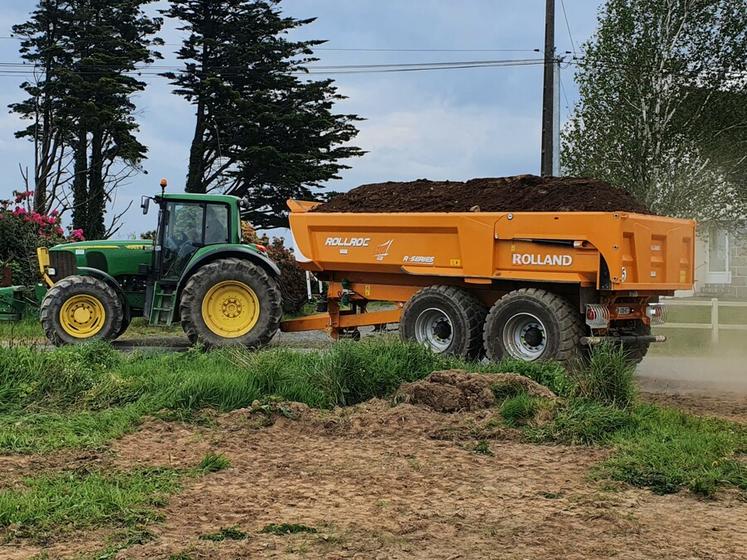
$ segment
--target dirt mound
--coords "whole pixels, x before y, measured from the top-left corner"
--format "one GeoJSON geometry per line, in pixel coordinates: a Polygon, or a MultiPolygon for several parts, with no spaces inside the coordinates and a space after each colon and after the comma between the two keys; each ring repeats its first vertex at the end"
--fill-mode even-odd
{"type": "Polygon", "coordinates": [[[503,394],[525,391],[531,395],[554,399],[554,392],[526,377],[511,373],[495,374],[477,374],[455,369],[434,372],[423,380],[402,385],[397,395],[397,399],[412,404],[421,404],[440,412],[468,411],[488,408],[496,404],[496,393],[503,394]]]}
{"type": "Polygon", "coordinates": [[[538,177],[531,174],[511,177],[473,179],[465,182],[420,180],[409,182],[391,182],[364,185],[342,194],[315,208],[314,212],[337,212],[350,213],[373,212],[456,212],[480,211],[485,212],[526,211],[618,211],[650,214],[649,210],[626,191],[599,180],[588,178],[564,177],[538,177]]]}

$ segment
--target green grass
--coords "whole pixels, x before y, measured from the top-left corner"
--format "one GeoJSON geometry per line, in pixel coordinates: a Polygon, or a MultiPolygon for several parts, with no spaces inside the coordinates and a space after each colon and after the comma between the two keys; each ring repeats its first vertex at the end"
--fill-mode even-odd
{"type": "Polygon", "coordinates": [[[639,486],[647,487],[658,493],[673,493],[684,487],[698,494],[711,495],[721,486],[730,485],[747,491],[747,465],[744,460],[747,452],[747,427],[715,419],[693,417],[679,411],[641,405],[634,410],[633,420],[628,427],[615,434],[613,441],[617,449],[616,454],[602,465],[599,471],[602,475],[639,486]]]}
{"type": "Polygon", "coordinates": [[[222,454],[216,454],[212,452],[206,454],[197,467],[197,470],[203,473],[212,473],[227,469],[231,466],[230,460],[222,454]]]}
{"type": "Polygon", "coordinates": [[[265,526],[260,532],[262,533],[279,535],[303,533],[317,533],[317,529],[301,524],[291,524],[287,523],[277,524],[272,523],[265,526]]]}
{"type": "Polygon", "coordinates": [[[535,416],[542,404],[542,399],[528,395],[527,393],[520,393],[505,400],[500,407],[500,413],[507,425],[514,427],[524,423],[535,416]]]}
{"type": "MultiPolygon", "coordinates": [[[[0,349],[0,452],[47,452],[66,447],[99,447],[136,428],[145,414],[188,420],[199,417],[200,409],[227,411],[263,403],[298,401],[317,408],[351,405],[375,397],[390,396],[401,383],[419,380],[435,370],[459,367],[476,372],[516,372],[550,387],[561,398],[549,406],[547,401],[523,394],[502,396],[501,413],[507,424],[522,427],[529,441],[614,446],[615,452],[599,470],[600,475],[663,492],[686,488],[710,496],[721,486],[745,487],[745,430],[726,422],[699,419],[679,413],[636,404],[631,369],[614,348],[597,349],[588,363],[569,373],[554,363],[505,362],[498,364],[468,364],[456,359],[437,356],[416,345],[407,345],[398,341],[373,339],[361,342],[342,342],[320,352],[302,352],[277,348],[253,353],[234,349],[205,353],[195,350],[184,353],[148,355],[122,354],[103,343],[43,351],[17,346],[0,349]],[[542,410],[541,421],[531,421],[542,410]]],[[[206,457],[196,472],[214,472],[231,465],[224,456],[213,454],[206,457]]]]}
{"type": "Polygon", "coordinates": [[[223,528],[216,532],[199,536],[199,540],[206,540],[214,542],[220,542],[226,540],[245,540],[248,534],[240,530],[235,526],[231,527],[223,528]]]}
{"type": "Polygon", "coordinates": [[[0,491],[0,527],[12,527],[14,532],[22,536],[33,536],[100,525],[130,526],[149,522],[158,518],[158,513],[152,508],[164,506],[167,496],[179,489],[179,472],[167,469],[148,469],[128,472],[101,473],[97,472],[83,473],[66,472],[52,475],[44,475],[26,479],[22,487],[0,491]]]}
{"type": "Polygon", "coordinates": [[[0,321],[0,341],[18,342],[33,339],[43,339],[44,335],[37,316],[28,315],[19,321],[0,321]]]}

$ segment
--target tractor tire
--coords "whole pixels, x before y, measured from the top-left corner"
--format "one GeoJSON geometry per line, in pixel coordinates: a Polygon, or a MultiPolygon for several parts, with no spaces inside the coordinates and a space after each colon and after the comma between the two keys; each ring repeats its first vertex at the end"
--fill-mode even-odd
{"type": "Polygon", "coordinates": [[[131,320],[129,316],[125,315],[124,314],[120,328],[112,339],[113,340],[117,340],[126,332],[129,327],[131,320]]]}
{"type": "Polygon", "coordinates": [[[249,261],[237,258],[224,258],[201,267],[188,281],[182,293],[179,307],[182,327],[192,344],[200,344],[209,347],[241,345],[252,349],[267,344],[278,331],[282,314],[282,298],[277,282],[261,267],[249,261]]]}
{"type": "Polygon", "coordinates": [[[579,357],[580,339],[584,333],[584,325],[581,315],[571,303],[559,296],[541,289],[527,288],[515,290],[505,295],[494,304],[487,316],[484,332],[484,344],[487,357],[494,361],[510,358],[526,361],[545,360],[554,360],[567,363],[579,357]]]}
{"type": "Polygon", "coordinates": [[[404,306],[400,323],[400,335],[403,340],[424,344],[436,353],[456,356],[468,359],[478,359],[482,353],[482,330],[487,310],[481,302],[466,290],[452,286],[431,286],[419,290],[404,306]]]}
{"type": "Polygon", "coordinates": [[[42,302],[40,309],[40,320],[45,334],[52,344],[59,346],[69,344],[75,344],[93,340],[113,340],[120,332],[124,314],[121,301],[115,291],[103,281],[89,276],[68,276],[50,288],[42,302]]]}

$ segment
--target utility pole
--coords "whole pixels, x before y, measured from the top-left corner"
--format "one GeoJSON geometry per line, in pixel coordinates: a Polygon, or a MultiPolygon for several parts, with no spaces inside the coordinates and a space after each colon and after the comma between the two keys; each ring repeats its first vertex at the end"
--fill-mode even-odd
{"type": "Polygon", "coordinates": [[[542,122],[541,176],[550,176],[553,172],[553,164],[555,117],[555,111],[556,65],[554,32],[555,28],[555,0],[546,0],[545,37],[544,62],[544,76],[542,122]]]}

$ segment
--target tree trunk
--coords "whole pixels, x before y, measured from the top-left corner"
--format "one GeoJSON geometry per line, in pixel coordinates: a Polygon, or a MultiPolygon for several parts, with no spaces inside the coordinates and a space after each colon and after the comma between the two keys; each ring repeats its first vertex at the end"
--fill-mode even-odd
{"type": "Polygon", "coordinates": [[[190,150],[189,165],[186,187],[185,190],[190,193],[206,193],[206,186],[203,181],[204,173],[204,149],[205,151],[204,137],[206,129],[206,122],[204,101],[200,99],[197,106],[197,110],[195,130],[190,150]]]}
{"type": "Polygon", "coordinates": [[[88,184],[89,191],[87,215],[87,229],[84,231],[88,239],[99,239],[103,238],[105,234],[104,217],[106,209],[106,193],[103,174],[103,134],[100,127],[96,127],[92,134],[91,145],[91,151],[88,184]]]}
{"type": "Polygon", "coordinates": [[[78,135],[77,142],[74,149],[75,153],[74,158],[73,202],[73,227],[77,229],[83,229],[85,234],[89,234],[84,230],[87,226],[88,190],[88,177],[87,172],[88,162],[87,155],[88,147],[87,128],[84,124],[80,124],[78,130],[78,135]]]}

